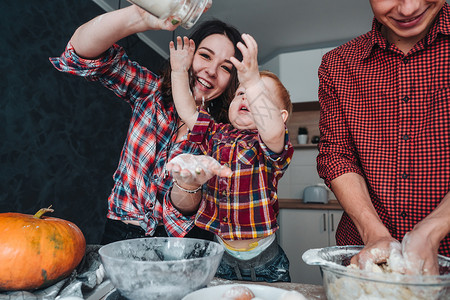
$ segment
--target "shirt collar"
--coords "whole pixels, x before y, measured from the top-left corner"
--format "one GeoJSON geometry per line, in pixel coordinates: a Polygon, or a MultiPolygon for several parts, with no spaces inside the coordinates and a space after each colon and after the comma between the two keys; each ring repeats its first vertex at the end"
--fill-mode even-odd
{"type": "MultiPolygon", "coordinates": [[[[436,38],[438,34],[450,35],[450,6],[445,2],[442,8],[437,17],[436,21],[433,25],[429,32],[426,36],[424,40],[427,45],[433,43],[436,38]]],[[[387,41],[384,37],[381,32],[381,28],[382,24],[374,17],[372,24],[372,29],[370,33],[371,38],[363,54],[364,59],[368,57],[372,51],[375,46],[385,49],[389,45],[387,41]]]]}
{"type": "Polygon", "coordinates": [[[373,18],[372,25],[372,30],[368,33],[369,35],[369,41],[366,46],[366,47],[363,52],[362,58],[365,59],[370,55],[374,47],[377,46],[385,50],[388,45],[387,41],[383,36],[381,32],[381,28],[382,24],[375,18],[373,18]]]}
{"type": "Polygon", "coordinates": [[[434,42],[434,41],[438,35],[439,34],[446,35],[450,35],[450,8],[446,1],[443,7],[439,13],[438,15],[435,23],[430,30],[430,31],[425,38],[424,42],[428,45],[434,42]]]}

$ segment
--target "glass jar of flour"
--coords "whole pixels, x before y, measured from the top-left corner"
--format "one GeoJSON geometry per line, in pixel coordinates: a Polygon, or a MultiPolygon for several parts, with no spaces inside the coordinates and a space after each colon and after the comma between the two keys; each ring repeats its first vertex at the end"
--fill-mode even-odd
{"type": "Polygon", "coordinates": [[[212,0],[127,0],[130,2],[137,5],[160,19],[166,19],[172,16],[177,20],[181,22],[181,26],[187,29],[191,28],[198,20],[202,14],[210,8],[212,4],[212,0]]]}

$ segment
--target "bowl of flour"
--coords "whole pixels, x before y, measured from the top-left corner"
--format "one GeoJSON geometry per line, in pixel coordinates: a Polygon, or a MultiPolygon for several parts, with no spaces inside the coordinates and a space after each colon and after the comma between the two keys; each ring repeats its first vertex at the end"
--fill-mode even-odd
{"type": "Polygon", "coordinates": [[[395,265],[396,261],[389,261],[385,264],[379,265],[374,264],[373,268],[361,270],[355,266],[350,264],[351,258],[362,250],[364,246],[335,246],[308,250],[303,254],[302,258],[304,262],[310,265],[316,265],[320,267],[322,271],[324,288],[326,292],[328,300],[352,299],[363,300],[388,299],[397,300],[420,300],[424,299],[431,300],[437,300],[450,299],[450,258],[438,255],[439,269],[439,275],[407,275],[397,272],[390,265],[395,265]]]}

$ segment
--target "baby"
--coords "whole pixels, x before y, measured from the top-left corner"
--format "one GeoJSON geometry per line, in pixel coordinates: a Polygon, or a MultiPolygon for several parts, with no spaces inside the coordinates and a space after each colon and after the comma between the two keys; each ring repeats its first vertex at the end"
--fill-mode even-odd
{"type": "MultiPolygon", "coordinates": [[[[231,280],[272,281],[290,281],[289,270],[289,262],[284,252],[276,242],[275,233],[278,227],[276,218],[279,210],[278,206],[277,187],[278,181],[287,169],[293,154],[293,148],[285,124],[292,109],[289,94],[276,75],[267,71],[259,72],[257,57],[257,43],[249,34],[242,34],[243,42],[237,45],[243,56],[242,62],[233,57],[229,59],[237,70],[240,85],[230,105],[228,114],[231,124],[219,124],[201,107],[197,110],[196,102],[190,90],[188,73],[191,65],[195,46],[192,39],[177,37],[177,47],[170,42],[170,59],[172,70],[172,93],[177,112],[190,130],[189,139],[199,144],[203,152],[231,169],[232,173],[224,177],[210,177],[195,219],[195,225],[201,228],[215,233],[218,241],[227,248],[216,276],[231,280]]],[[[201,165],[194,162],[202,156],[182,155],[177,159],[171,161],[167,166],[168,170],[177,171],[192,163],[202,170],[201,165]]],[[[192,182],[183,181],[183,177],[174,175],[174,186],[190,194],[200,189],[188,190],[186,186],[192,187],[192,182]]],[[[205,68],[208,68],[208,58],[205,56],[205,68]]],[[[188,176],[196,176],[194,171],[188,176]]],[[[230,72],[225,67],[223,72],[230,72]]]]}

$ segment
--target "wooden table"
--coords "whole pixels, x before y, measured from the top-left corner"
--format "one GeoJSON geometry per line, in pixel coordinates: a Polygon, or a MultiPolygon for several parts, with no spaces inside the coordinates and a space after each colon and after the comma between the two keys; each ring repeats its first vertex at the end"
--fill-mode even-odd
{"type": "MultiPolygon", "coordinates": [[[[277,282],[275,283],[260,282],[240,281],[233,281],[217,278],[215,276],[208,286],[209,287],[227,284],[253,284],[264,285],[283,289],[288,290],[294,290],[302,294],[309,300],[323,299],[327,300],[324,290],[322,286],[317,285],[294,283],[277,282]]],[[[108,283],[107,285],[102,288],[102,291],[98,291],[95,296],[90,297],[86,300],[120,300],[125,299],[120,296],[112,284],[108,283]],[[101,292],[103,296],[99,296],[101,292]]],[[[203,298],[198,300],[204,300],[203,298]]]]}
{"type": "Polygon", "coordinates": [[[323,299],[327,299],[325,293],[323,286],[317,285],[294,283],[277,282],[273,283],[261,282],[239,281],[233,281],[221,279],[215,277],[208,286],[214,286],[226,284],[256,284],[269,286],[283,289],[288,290],[294,290],[299,292],[305,296],[308,300],[323,299]]]}

